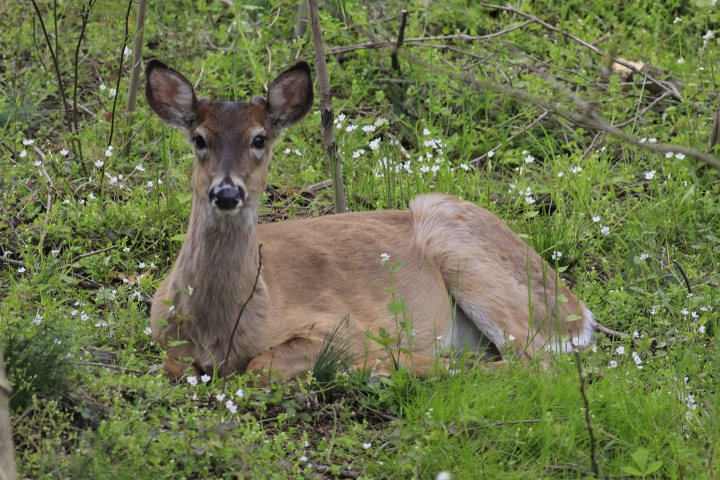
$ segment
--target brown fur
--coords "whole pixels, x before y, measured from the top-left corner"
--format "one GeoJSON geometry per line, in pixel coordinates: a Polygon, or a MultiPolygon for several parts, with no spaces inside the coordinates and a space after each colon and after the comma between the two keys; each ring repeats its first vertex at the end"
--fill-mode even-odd
{"type": "Polygon", "coordinates": [[[197,149],[193,181],[194,196],[188,232],[173,269],[154,296],[151,313],[153,336],[168,353],[165,369],[173,378],[184,375],[191,361],[197,372],[251,372],[264,376],[260,383],[266,383],[272,371],[285,380],[307,373],[326,335],[348,317],[347,346],[358,367],[387,369],[393,366],[385,353],[363,335],[368,330],[376,334],[381,327],[393,335],[399,334],[395,316],[388,312],[390,276],[379,255],[389,253],[392,262],[403,262],[402,268],[393,274],[397,296],[406,302],[415,336],[402,342],[414,352],[401,361],[418,374],[433,372],[436,364],[432,356],[442,347],[476,348],[488,339],[498,348],[510,346],[533,355],[545,348],[567,352],[570,337],[576,346],[586,346],[592,339],[593,316],[529,246],[489,211],[445,195],[422,195],[411,202],[409,211],[385,211],[354,213],[263,225],[257,224],[258,202],[266,184],[271,145],[283,127],[299,121],[313,104],[308,66],[301,64],[278,77],[269,88],[269,102],[221,103],[195,99],[191,85],[179,74],[154,59],[148,65],[148,102],[166,123],[182,125],[191,139],[202,133],[207,149],[197,149]],[[207,191],[228,175],[248,191],[243,205],[235,215],[222,215],[209,203],[207,191]],[[252,294],[233,339],[233,354],[225,360],[230,335],[243,304],[252,294]],[[260,158],[252,143],[251,133],[261,131],[269,140],[260,158]],[[257,287],[253,293],[261,244],[263,265],[257,287]]]}

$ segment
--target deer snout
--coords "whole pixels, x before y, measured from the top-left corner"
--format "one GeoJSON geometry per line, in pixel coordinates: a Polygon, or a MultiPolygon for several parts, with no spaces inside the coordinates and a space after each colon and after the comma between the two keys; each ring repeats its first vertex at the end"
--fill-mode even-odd
{"type": "Polygon", "coordinates": [[[223,215],[234,215],[243,204],[246,197],[245,189],[241,186],[237,185],[229,178],[225,178],[220,184],[211,188],[209,192],[209,200],[223,215]]]}

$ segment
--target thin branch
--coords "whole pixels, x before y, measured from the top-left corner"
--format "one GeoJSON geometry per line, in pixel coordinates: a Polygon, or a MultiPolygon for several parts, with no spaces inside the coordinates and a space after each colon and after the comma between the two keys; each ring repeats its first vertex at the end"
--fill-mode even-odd
{"type": "Polygon", "coordinates": [[[672,262],[678,269],[684,279],[689,294],[692,295],[692,291],[689,279],[683,268],[680,264],[676,259],[673,259],[672,262]]]}
{"type": "MultiPolygon", "coordinates": [[[[126,113],[125,122],[126,126],[130,125],[132,121],[132,115],[129,114],[134,111],[137,92],[140,84],[139,78],[141,68],[145,18],[147,4],[147,0],[139,0],[136,22],[134,43],[133,50],[133,56],[128,93],[126,104],[126,113]]],[[[127,140],[121,151],[122,157],[127,157],[132,147],[132,140],[127,140]]]]}
{"type": "Polygon", "coordinates": [[[335,199],[335,213],[344,213],[347,209],[343,181],[343,173],[342,162],[339,157],[334,136],[333,120],[334,116],[332,104],[332,94],[324,50],[324,45],[317,4],[317,0],[308,0],[309,13],[315,53],[315,69],[318,82],[322,134],[325,148],[329,163],[335,199]]]}
{"type": "Polygon", "coordinates": [[[663,100],[671,94],[668,91],[664,92],[652,102],[648,105],[641,111],[639,115],[634,116],[630,119],[612,126],[615,128],[622,128],[636,121],[637,118],[642,117],[649,111],[657,105],[663,100]]]}
{"type": "Polygon", "coordinates": [[[4,263],[17,267],[22,268],[26,268],[26,266],[25,262],[17,260],[10,259],[3,256],[0,256],[0,263],[4,263]]]}
{"type": "Polygon", "coordinates": [[[598,332],[604,333],[610,337],[616,339],[629,339],[630,335],[619,331],[613,330],[598,323],[595,323],[594,329],[598,332]]]}
{"type": "Polygon", "coordinates": [[[717,104],[716,111],[714,116],[712,128],[710,137],[709,142],[709,147],[711,151],[714,148],[718,141],[718,137],[720,133],[720,93],[717,99],[717,104]]]}
{"type": "MultiPolygon", "coordinates": [[[[523,134],[528,130],[535,127],[541,120],[547,116],[549,112],[548,110],[544,110],[542,114],[537,117],[534,121],[527,125],[522,128],[509,137],[505,142],[506,144],[523,134]]],[[[494,152],[502,147],[503,143],[501,143],[494,147],[488,152],[477,158],[470,160],[470,164],[478,165],[480,161],[481,161],[487,157],[489,153],[494,152]]]]}
{"type": "MultiPolygon", "coordinates": [[[[242,306],[239,313],[233,329],[228,340],[228,345],[225,356],[221,365],[225,368],[232,352],[234,337],[240,322],[241,317],[246,307],[253,297],[257,287],[261,273],[262,265],[262,255],[261,251],[262,245],[259,245],[258,250],[258,254],[259,258],[258,263],[258,267],[253,287],[249,296],[242,306]]],[[[227,379],[227,375],[224,375],[223,384],[223,393],[225,393],[227,379]]]]}
{"type": "Polygon", "coordinates": [[[602,478],[595,454],[596,444],[590,417],[589,402],[585,390],[585,383],[581,365],[581,360],[578,348],[573,345],[571,339],[571,344],[575,356],[577,368],[579,376],[580,388],[580,392],[584,402],[585,408],[585,420],[590,440],[590,458],[595,477],[599,480],[602,478]]]}
{"type": "Polygon", "coordinates": [[[391,55],[391,64],[394,71],[400,74],[400,67],[398,59],[398,54],[402,45],[404,37],[404,31],[405,31],[408,13],[409,10],[403,9],[401,13],[402,14],[401,21],[399,28],[397,40],[392,50],[391,55]]]}
{"type": "MultiPolygon", "coordinates": [[[[579,38],[567,31],[562,31],[558,28],[551,25],[543,21],[539,18],[533,15],[521,11],[510,5],[502,6],[480,2],[480,5],[488,8],[506,11],[516,14],[534,21],[536,23],[553,32],[558,33],[571,40],[587,48],[597,55],[603,56],[607,56],[607,54],[593,45],[579,38]]],[[[674,85],[668,82],[658,80],[644,72],[642,72],[630,63],[621,59],[613,58],[614,62],[624,66],[629,69],[638,74],[646,76],[650,81],[665,91],[669,92],[674,97],[678,100],[682,101],[681,96],[674,85]]]]}
{"type": "MultiPolygon", "coordinates": [[[[96,1],[97,0],[90,0],[88,4],[83,3],[80,15],[81,17],[81,31],[76,46],[74,60],[73,98],[72,102],[73,108],[73,134],[78,130],[77,111],[77,95],[79,75],[78,76],[79,60],[79,55],[81,46],[87,25],[89,20],[90,12],[96,1]]],[[[78,141],[78,153],[80,162],[83,162],[82,148],[82,144],[78,141]]]]}
{"type": "Polygon", "coordinates": [[[106,368],[120,371],[124,373],[134,373],[144,375],[145,372],[138,370],[125,367],[118,365],[101,363],[99,362],[94,362],[82,361],[77,363],[78,365],[82,365],[102,367],[106,368]]]}
{"type": "Polygon", "coordinates": [[[70,263],[74,263],[79,260],[83,258],[86,258],[92,256],[109,251],[117,248],[117,246],[112,246],[106,248],[94,251],[79,255],[73,258],[70,263]]]}

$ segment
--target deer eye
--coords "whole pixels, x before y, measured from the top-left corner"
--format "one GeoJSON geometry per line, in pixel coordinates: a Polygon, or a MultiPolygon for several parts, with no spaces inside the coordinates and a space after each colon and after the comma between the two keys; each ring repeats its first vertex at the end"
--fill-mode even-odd
{"type": "Polygon", "coordinates": [[[197,149],[203,149],[207,148],[207,145],[204,139],[201,135],[197,135],[192,138],[193,143],[194,142],[197,149]]]}
{"type": "Polygon", "coordinates": [[[267,140],[267,137],[266,137],[259,135],[253,139],[253,146],[258,149],[260,149],[264,148],[267,140]]]}

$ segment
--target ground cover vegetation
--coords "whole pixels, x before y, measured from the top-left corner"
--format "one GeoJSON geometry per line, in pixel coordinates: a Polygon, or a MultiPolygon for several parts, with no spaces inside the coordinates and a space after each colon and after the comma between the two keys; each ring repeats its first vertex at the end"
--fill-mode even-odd
{"type": "MultiPolygon", "coordinates": [[[[294,385],[255,389],[244,376],[227,379],[193,378],[172,386],[158,368],[164,356],[149,336],[148,301],[172,265],[190,215],[192,155],[181,134],[160,124],[142,99],[132,114],[124,111],[133,46],[135,2],[60,0],[4,3],[0,7],[0,334],[9,380],[18,467],[22,478],[504,478],[651,478],[717,478],[720,447],[718,326],[720,267],[720,186],[711,160],[698,161],[687,148],[716,154],[719,52],[715,36],[720,16],[715,0],[608,2],[524,0],[502,9],[476,2],[327,1],[321,11],[348,205],[351,210],[406,208],[410,198],[424,192],[448,192],[492,210],[554,266],[604,325],[629,336],[599,335],[595,347],[578,354],[552,357],[547,369],[512,361],[498,369],[475,367],[470,355],[452,372],[418,380],[401,370],[378,382],[342,369],[342,354],[330,348],[310,377],[294,385]],[[398,69],[392,67],[390,48],[360,44],[395,42],[404,9],[408,10],[398,69]],[[538,103],[471,83],[469,77],[541,99],[538,103]],[[595,120],[600,116],[637,140],[608,135],[595,120]],[[561,117],[547,108],[574,112],[561,117]]],[[[267,82],[298,59],[313,59],[311,35],[298,27],[298,2],[150,1],[144,38],[144,58],[159,57],[186,75],[204,97],[246,100],[265,91],[267,82]]],[[[317,185],[330,177],[319,129],[320,113],[314,112],[277,142],[260,221],[331,214],[332,190],[317,185]]],[[[388,260],[388,304],[395,300],[391,287],[396,270],[388,260]]]]}

